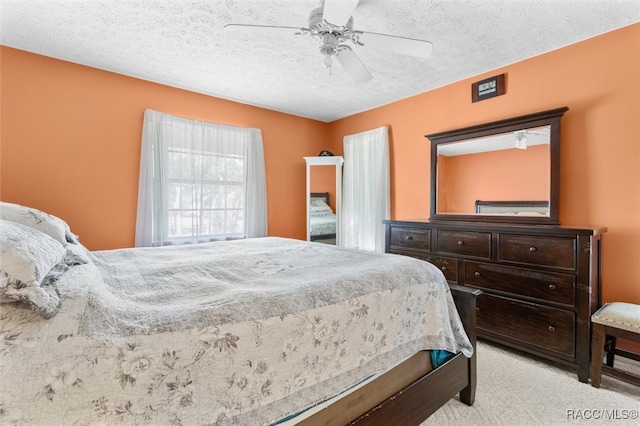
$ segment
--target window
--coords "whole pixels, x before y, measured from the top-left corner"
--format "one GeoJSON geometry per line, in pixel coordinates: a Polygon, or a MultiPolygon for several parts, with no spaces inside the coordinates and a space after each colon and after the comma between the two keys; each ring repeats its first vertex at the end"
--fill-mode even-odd
{"type": "Polygon", "coordinates": [[[169,147],[168,152],[169,161],[168,194],[168,225],[167,236],[169,240],[189,239],[196,235],[204,240],[230,237],[235,238],[244,237],[244,156],[237,154],[226,154],[169,147]]]}
{"type": "Polygon", "coordinates": [[[266,196],[261,135],[259,130],[228,126],[191,120],[147,110],[145,114],[141,159],[136,246],[152,246],[185,243],[193,243],[225,239],[266,236],[266,196]]]}

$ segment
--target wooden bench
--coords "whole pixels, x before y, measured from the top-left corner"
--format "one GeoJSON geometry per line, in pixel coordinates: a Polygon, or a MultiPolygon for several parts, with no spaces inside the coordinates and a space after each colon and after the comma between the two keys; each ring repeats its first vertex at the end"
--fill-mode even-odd
{"type": "Polygon", "coordinates": [[[613,367],[614,361],[616,338],[618,337],[640,343],[640,305],[621,302],[612,302],[604,305],[591,316],[593,334],[592,339],[592,353],[591,386],[600,388],[602,374],[614,377],[640,387],[640,376],[613,367]],[[603,364],[605,345],[608,347],[606,364],[603,364]]]}

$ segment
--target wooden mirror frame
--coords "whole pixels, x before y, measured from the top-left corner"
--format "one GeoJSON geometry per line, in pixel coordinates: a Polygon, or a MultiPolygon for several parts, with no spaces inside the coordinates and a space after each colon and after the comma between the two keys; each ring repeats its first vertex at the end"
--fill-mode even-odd
{"type": "Polygon", "coordinates": [[[554,109],[474,126],[426,135],[431,142],[431,172],[430,221],[444,220],[520,223],[552,225],[559,225],[560,156],[560,120],[569,107],[562,107],[554,109]],[[476,214],[437,213],[437,182],[438,160],[437,149],[439,145],[498,134],[548,125],[550,126],[550,171],[549,216],[524,216],[504,214],[486,215],[476,214]]]}

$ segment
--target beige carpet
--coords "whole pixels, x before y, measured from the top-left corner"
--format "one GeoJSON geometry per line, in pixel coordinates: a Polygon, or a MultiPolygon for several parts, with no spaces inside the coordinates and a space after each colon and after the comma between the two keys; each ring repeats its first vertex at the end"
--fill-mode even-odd
{"type": "MultiPolygon", "coordinates": [[[[637,413],[640,409],[640,388],[607,376],[602,377],[601,388],[597,389],[588,384],[579,382],[576,375],[571,369],[493,344],[482,341],[478,343],[478,382],[475,404],[470,407],[463,404],[456,397],[431,416],[422,426],[445,425],[547,425],[570,424],[609,425],[640,424],[637,413]]],[[[640,364],[617,356],[614,364],[631,371],[640,371],[640,364]]]]}

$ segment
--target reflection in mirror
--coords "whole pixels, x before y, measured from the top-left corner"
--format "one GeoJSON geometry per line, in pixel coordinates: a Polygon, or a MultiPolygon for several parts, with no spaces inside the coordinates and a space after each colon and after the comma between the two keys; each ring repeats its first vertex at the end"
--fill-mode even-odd
{"type": "Polygon", "coordinates": [[[310,168],[311,184],[308,211],[310,241],[336,245],[336,235],[337,217],[335,213],[335,170],[333,166],[315,166],[310,168]]]}
{"type": "Polygon", "coordinates": [[[555,109],[474,126],[432,134],[426,136],[431,142],[431,179],[430,220],[457,220],[549,224],[558,224],[558,213],[560,165],[560,119],[569,108],[563,107],[555,109]]]}
{"type": "Polygon", "coordinates": [[[307,165],[307,240],[315,242],[335,245],[337,244],[340,225],[339,210],[341,205],[342,171],[343,157],[337,156],[327,157],[305,157],[307,165]]]}
{"type": "Polygon", "coordinates": [[[542,126],[444,144],[437,146],[438,164],[437,172],[438,198],[436,202],[438,213],[469,214],[479,213],[492,214],[549,215],[548,204],[550,197],[550,125],[542,126]],[[523,203],[525,201],[537,201],[538,205],[523,203]]]}
{"type": "Polygon", "coordinates": [[[312,241],[336,245],[336,238],[337,216],[334,212],[336,207],[331,207],[330,202],[331,198],[329,192],[311,192],[310,196],[309,215],[310,239],[312,241]]]}

